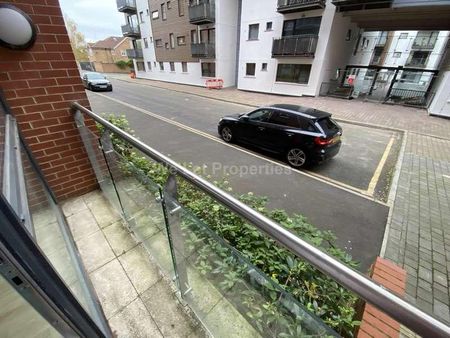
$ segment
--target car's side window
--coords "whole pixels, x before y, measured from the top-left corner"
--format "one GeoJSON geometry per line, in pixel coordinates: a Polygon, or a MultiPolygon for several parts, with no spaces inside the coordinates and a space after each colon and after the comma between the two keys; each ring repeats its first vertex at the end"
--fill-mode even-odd
{"type": "Polygon", "coordinates": [[[270,123],[297,128],[301,127],[300,126],[299,123],[298,118],[296,115],[288,113],[282,112],[274,112],[271,117],[269,121],[269,123],[270,123]]]}
{"type": "Polygon", "coordinates": [[[272,113],[270,109],[261,109],[248,114],[249,120],[257,122],[266,122],[270,119],[271,113],[272,113]]]}
{"type": "Polygon", "coordinates": [[[303,130],[313,132],[317,131],[316,129],[308,119],[302,117],[298,117],[298,120],[300,124],[300,128],[303,130]]]}

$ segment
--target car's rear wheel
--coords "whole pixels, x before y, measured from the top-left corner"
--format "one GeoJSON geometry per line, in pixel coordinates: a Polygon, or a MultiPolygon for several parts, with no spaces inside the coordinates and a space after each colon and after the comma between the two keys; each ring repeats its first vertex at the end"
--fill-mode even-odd
{"type": "Polygon", "coordinates": [[[230,127],[226,126],[221,129],[221,136],[224,141],[228,143],[233,141],[233,133],[230,127]]]}
{"type": "Polygon", "coordinates": [[[295,168],[299,168],[303,167],[306,163],[307,162],[307,158],[306,154],[302,149],[298,148],[292,148],[287,151],[286,155],[286,159],[289,165],[295,168]]]}

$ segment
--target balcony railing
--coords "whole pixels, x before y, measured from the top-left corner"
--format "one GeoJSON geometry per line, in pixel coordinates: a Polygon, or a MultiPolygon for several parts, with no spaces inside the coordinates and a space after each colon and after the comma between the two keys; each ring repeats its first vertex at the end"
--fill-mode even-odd
{"type": "Polygon", "coordinates": [[[279,39],[274,39],[273,43],[272,52],[272,57],[276,57],[287,56],[285,57],[293,56],[314,57],[317,45],[318,39],[318,35],[305,35],[303,36],[284,37],[279,39]]]}
{"type": "Polygon", "coordinates": [[[277,12],[282,13],[288,13],[306,11],[310,10],[317,9],[325,8],[325,0],[278,0],[277,12]]]}
{"type": "MultiPolygon", "coordinates": [[[[94,168],[99,168],[93,149],[99,149],[98,143],[86,137],[86,133],[92,133],[84,124],[83,115],[88,116],[102,126],[103,132],[100,142],[103,156],[97,156],[107,160],[106,170],[117,183],[109,190],[111,194],[123,194],[112,199],[124,209],[123,215],[130,217],[130,227],[148,231],[132,213],[142,211],[141,207],[132,203],[127,193],[134,193],[129,189],[121,190],[120,185],[129,182],[137,182],[149,191],[147,195],[153,208],[163,208],[165,225],[160,225],[160,234],[151,237],[166,238],[167,246],[153,245],[154,254],[159,255],[167,248],[167,257],[162,265],[171,273],[181,296],[208,329],[209,321],[208,311],[218,306],[215,297],[228,308],[233,307],[233,311],[227,310],[227,316],[218,325],[217,316],[212,316],[212,331],[227,332],[224,327],[238,318],[244,318],[251,331],[250,335],[275,336],[291,335],[335,336],[335,332],[325,326],[317,317],[313,316],[290,294],[248,261],[244,256],[186,208],[186,193],[191,188],[199,199],[203,193],[208,199],[212,210],[228,210],[244,220],[251,231],[259,231],[260,235],[270,237],[273,241],[271,250],[277,250],[278,243],[298,259],[314,266],[328,277],[420,335],[426,337],[446,337],[450,335],[450,327],[420,310],[361,274],[302,239],[281,225],[258,212],[202,177],[159,152],[100,116],[76,103],[72,106],[81,135],[94,168]],[[158,181],[166,186],[162,189],[150,178],[150,172],[160,172],[165,171],[158,181]],[[286,327],[293,331],[282,331],[286,327]]],[[[140,200],[144,207],[149,204],[141,199],[146,196],[142,193],[133,196],[136,201],[140,200]]],[[[99,182],[106,183],[105,177],[101,176],[99,182]]]]}
{"type": "Polygon", "coordinates": [[[425,38],[416,37],[412,45],[412,48],[410,49],[417,50],[433,50],[436,44],[437,39],[436,38],[432,39],[428,38],[429,37],[425,38]]]}
{"type": "Polygon", "coordinates": [[[195,43],[191,44],[191,53],[193,57],[202,58],[215,58],[215,44],[213,43],[195,43]]]}
{"type": "Polygon", "coordinates": [[[121,27],[123,36],[127,37],[136,38],[140,38],[140,30],[139,26],[134,26],[130,24],[126,24],[121,27]]]}
{"type": "Polygon", "coordinates": [[[127,57],[131,59],[142,59],[143,57],[143,50],[138,48],[134,49],[127,49],[126,52],[127,57]]]}
{"type": "Polygon", "coordinates": [[[134,0],[116,0],[117,6],[117,8],[119,12],[128,13],[133,14],[131,13],[136,13],[136,1],[134,0]]]}
{"type": "Polygon", "coordinates": [[[214,0],[210,0],[208,3],[195,4],[189,5],[189,17],[190,23],[199,25],[203,24],[214,23],[215,21],[215,4],[214,0]]]}

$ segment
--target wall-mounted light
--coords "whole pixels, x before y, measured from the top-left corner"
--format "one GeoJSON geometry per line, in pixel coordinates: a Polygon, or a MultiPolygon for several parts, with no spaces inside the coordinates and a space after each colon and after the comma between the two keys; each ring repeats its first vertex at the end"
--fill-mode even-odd
{"type": "Polygon", "coordinates": [[[0,4],[0,45],[10,49],[26,49],[31,47],[34,43],[36,39],[36,28],[31,19],[27,14],[15,6],[8,4],[0,4]]]}

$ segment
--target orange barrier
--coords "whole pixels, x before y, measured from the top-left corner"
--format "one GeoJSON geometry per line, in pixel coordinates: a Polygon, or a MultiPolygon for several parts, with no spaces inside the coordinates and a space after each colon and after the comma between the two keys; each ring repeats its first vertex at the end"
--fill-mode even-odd
{"type": "Polygon", "coordinates": [[[210,79],[206,80],[206,87],[209,89],[219,89],[223,88],[223,80],[221,79],[210,79]]]}

